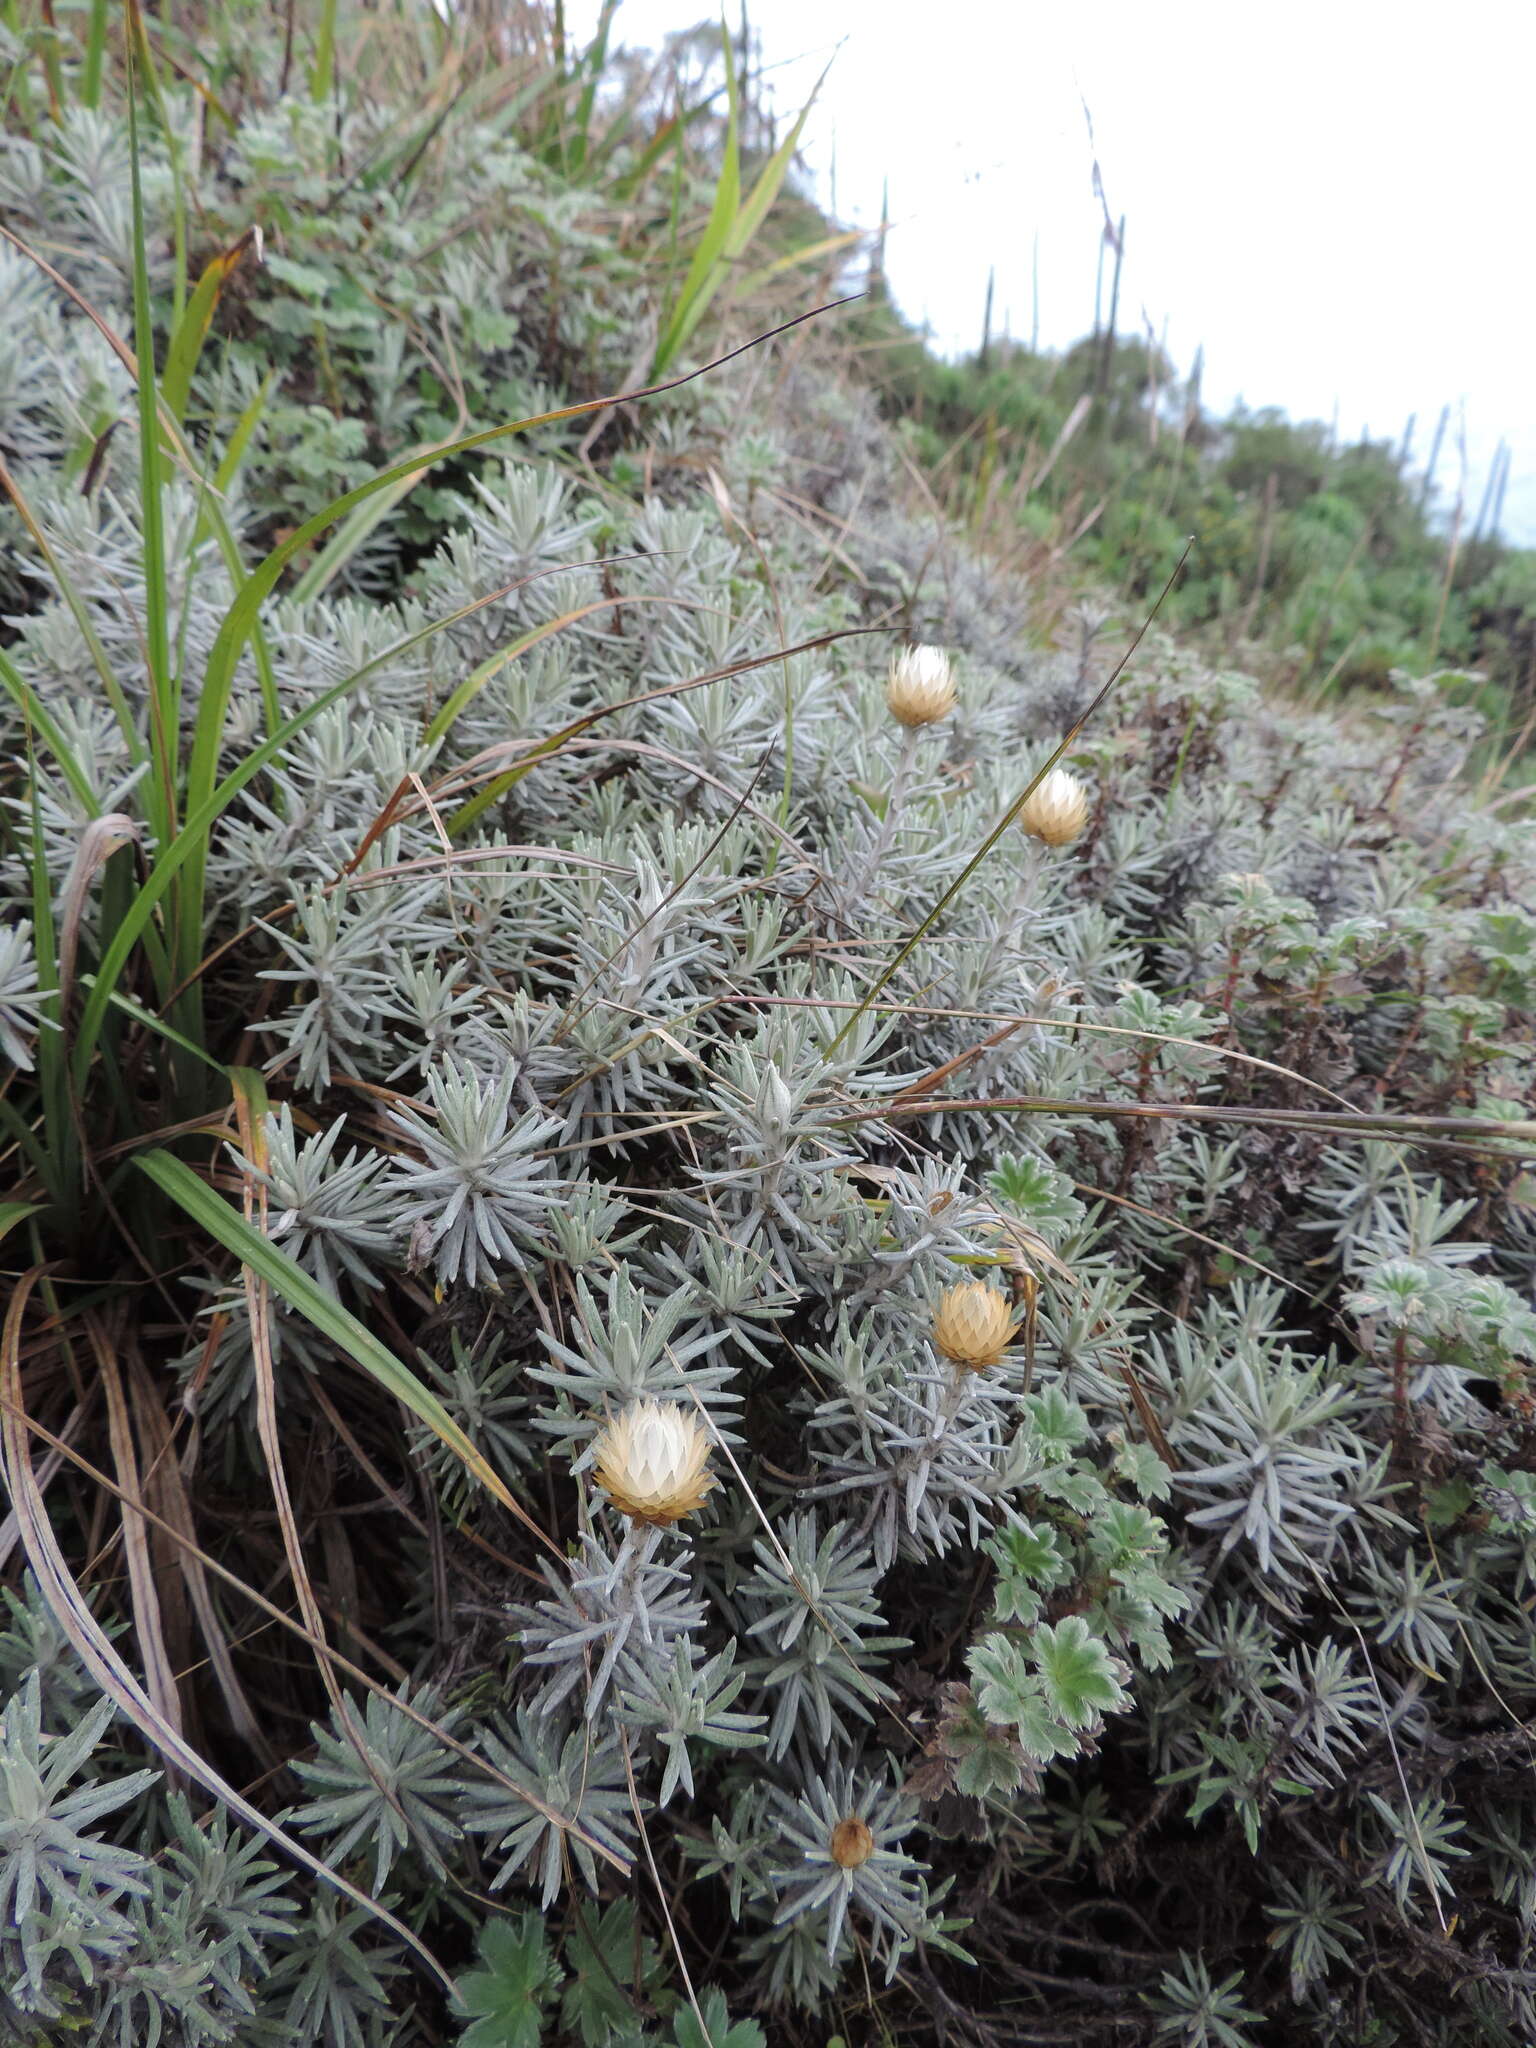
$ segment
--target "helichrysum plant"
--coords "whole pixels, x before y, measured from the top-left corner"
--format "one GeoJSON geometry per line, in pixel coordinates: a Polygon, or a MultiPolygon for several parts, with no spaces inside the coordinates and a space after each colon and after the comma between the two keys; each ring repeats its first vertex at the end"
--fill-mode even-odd
{"type": "Polygon", "coordinates": [[[715,40],[678,43],[666,83],[543,19],[300,7],[290,27],[232,3],[199,23],[94,8],[0,23],[4,465],[0,1216],[13,1292],[0,1361],[7,1601],[0,1641],[0,2035],[25,2043],[736,2047],[893,2037],[1222,2043],[1522,2044],[1535,2037],[1536,1226],[1531,1177],[1536,828],[1464,775],[1474,724],[1431,679],[1402,677],[1343,722],[1278,699],[1152,629],[1118,695],[1020,804],[1021,762],[1049,760],[1112,666],[1114,607],[1094,596],[1044,648],[1029,583],[934,518],[910,489],[907,440],[825,324],[615,410],[635,366],[773,325],[794,254],[715,170],[777,149],[715,40]]]}

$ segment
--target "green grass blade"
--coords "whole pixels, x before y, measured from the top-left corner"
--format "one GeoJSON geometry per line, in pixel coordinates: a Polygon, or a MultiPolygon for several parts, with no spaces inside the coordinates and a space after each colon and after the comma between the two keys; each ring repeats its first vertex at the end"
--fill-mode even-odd
{"type": "MultiPolygon", "coordinates": [[[[710,224],[696,254],[658,350],[657,368],[686,345],[736,263],[757,234],[777,198],[791,166],[806,123],[826,75],[824,71],[787,136],[760,173],[748,197],[740,199],[739,150],[736,139],[738,91],[728,36],[725,53],[730,110],[724,167],[710,224]],[[715,233],[730,173],[730,217],[722,222],[723,233],[715,233]]],[[[768,275],[810,253],[804,251],[769,268],[768,275]]],[[[828,247],[858,236],[829,238],[828,247]]]]}
{"type": "Polygon", "coordinates": [[[172,295],[172,319],[179,322],[186,302],[188,266],[187,203],[181,140],[164,97],[139,0],[126,0],[126,29],[132,40],[129,88],[131,102],[138,82],[142,79],[164,138],[172,187],[173,290],[172,295]]]}
{"type": "MultiPolygon", "coordinates": [[[[227,1078],[227,1069],[210,1055],[203,1046],[172,1027],[137,1000],[120,990],[113,990],[109,998],[110,1006],[199,1061],[221,1078],[227,1078]]],[[[79,977],[80,986],[88,988],[94,985],[95,975],[84,974],[79,977]]]]}
{"type": "Polygon", "coordinates": [[[619,0],[603,0],[603,5],[592,43],[584,55],[581,65],[586,72],[587,82],[576,111],[574,135],[567,168],[572,175],[579,175],[586,165],[589,151],[590,133],[598,86],[606,68],[608,40],[619,0]]]}
{"type": "Polygon", "coordinates": [[[287,1254],[233,1208],[186,1163],[159,1149],[137,1157],[134,1164],[214,1240],[264,1280],[293,1310],[333,1342],[382,1387],[421,1420],[506,1507],[524,1521],[527,1514],[434,1393],[367,1328],[287,1254]]]}
{"type": "Polygon", "coordinates": [[[41,1213],[40,1205],[22,1201],[0,1202],[0,1241],[4,1240],[14,1228],[32,1216],[41,1213]]]}
{"type": "MultiPolygon", "coordinates": [[[[198,514],[192,545],[194,549],[211,532],[229,575],[231,586],[238,589],[247,569],[237,541],[223,511],[223,498],[228,485],[219,481],[225,474],[230,454],[228,450],[212,483],[205,475],[199,478],[198,514]]],[[[276,676],[263,630],[258,620],[252,631],[250,644],[262,700],[265,729],[270,732],[281,723],[282,714],[276,676]]],[[[252,405],[264,398],[268,379],[252,405]]],[[[248,407],[241,417],[242,424],[252,407],[248,407]]],[[[190,457],[183,442],[177,446],[190,457]]]]}
{"type": "Polygon", "coordinates": [[[30,1161],[41,1185],[53,1193],[53,1176],[49,1154],[42,1141],[26,1120],[5,1097],[0,1096],[0,1134],[12,1144],[30,1161]]]}
{"type": "Polygon", "coordinates": [[[85,771],[74,757],[45,704],[4,652],[0,649],[0,681],[19,708],[25,721],[41,735],[79,803],[90,817],[100,815],[101,806],[85,771]]]}
{"type": "Polygon", "coordinates": [[[104,61],[108,30],[108,0],[92,0],[87,33],[86,51],[80,86],[80,98],[85,107],[95,109],[100,103],[104,61]]]}
{"type": "Polygon", "coordinates": [[[379,526],[415,487],[419,477],[411,475],[398,480],[366,504],[355,508],[294,584],[290,594],[295,603],[307,603],[320,594],[379,526]]]}
{"type": "Polygon", "coordinates": [[[240,470],[250,441],[263,412],[276,375],[275,371],[268,370],[254,395],[240,414],[214,475],[214,490],[219,496],[226,493],[240,470]]]}
{"type": "Polygon", "coordinates": [[[145,799],[157,837],[163,845],[175,831],[178,779],[179,709],[175,678],[172,672],[162,495],[161,442],[155,373],[154,341],[141,170],[136,57],[130,42],[128,97],[130,156],[130,190],[133,238],[133,296],[139,430],[139,485],[145,593],[145,637],[149,679],[152,767],[145,799]]]}
{"type": "Polygon", "coordinates": [[[144,743],[131,709],[91,619],[90,612],[64,570],[32,508],[7,465],[0,458],[0,486],[20,518],[40,556],[52,574],[55,586],[89,649],[93,665],[124,738],[129,757],[136,766],[148,759],[144,743]]]}
{"type": "Polygon", "coordinates": [[[424,737],[428,744],[435,744],[444,737],[473,698],[503,667],[566,626],[597,612],[614,608],[621,602],[654,602],[659,600],[639,595],[628,600],[599,599],[531,629],[481,663],[454,689],[428,725],[424,737]]]}
{"type": "Polygon", "coordinates": [[[793,161],[803,130],[826,75],[824,71],[784,141],[760,173],[752,192],[741,206],[727,244],[726,255],[732,262],[740,257],[757,233],[776,199],[793,161]]]}
{"type": "MultiPolygon", "coordinates": [[[[184,419],[194,374],[218,302],[226,283],[254,239],[254,231],[248,231],[236,243],[216,254],[205,266],[169,341],[161,382],[161,398],[178,424],[184,419]]],[[[146,360],[142,342],[137,347],[141,364],[146,360]]]]}
{"type": "Polygon", "coordinates": [[[450,839],[461,838],[483,816],[542,761],[557,751],[570,734],[569,730],[542,742],[520,761],[495,777],[462,806],[448,821],[446,828],[450,839]]]}
{"type": "Polygon", "coordinates": [[[44,996],[38,1012],[37,1066],[46,1156],[41,1169],[53,1199],[65,1200],[77,1185],[78,1137],[70,1093],[70,1074],[62,1023],[57,942],[51,883],[47,867],[34,761],[29,745],[27,766],[31,813],[31,861],[33,944],[38,990],[44,996]]]}
{"type": "MultiPolygon", "coordinates": [[[[155,910],[178,877],[198,858],[205,858],[209,834],[228,804],[300,731],[383,664],[399,658],[438,633],[479,612],[506,594],[500,587],[470,604],[426,625],[387,648],[277,725],[216,787],[196,810],[190,811],[179,834],[160,855],[113,930],[86,1001],[74,1041],[73,1071],[83,1089],[116,982],[135,944],[150,937],[155,910]]],[[[180,978],[195,974],[198,962],[195,956],[180,978]]],[[[608,608],[614,599],[595,601],[591,610],[608,608]]],[[[162,986],[173,985],[162,976],[162,986]]]]}
{"type": "Polygon", "coordinates": [[[719,283],[717,272],[725,260],[740,206],[739,95],[729,33],[721,25],[728,98],[727,128],[712,210],[660,339],[652,363],[652,376],[661,374],[675,358],[698,321],[719,283]]]}
{"type": "Polygon", "coordinates": [[[333,91],[336,32],[337,0],[323,0],[318,28],[315,57],[310,79],[310,97],[313,102],[320,103],[328,99],[333,91]]]}

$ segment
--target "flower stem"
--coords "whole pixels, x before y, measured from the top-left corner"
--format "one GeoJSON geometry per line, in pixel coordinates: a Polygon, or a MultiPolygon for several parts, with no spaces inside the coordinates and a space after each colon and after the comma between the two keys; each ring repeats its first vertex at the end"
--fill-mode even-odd
{"type": "Polygon", "coordinates": [[[898,755],[881,823],[854,892],[855,898],[861,898],[870,890],[890,848],[916,753],[918,733],[916,728],[903,728],[898,755]]]}

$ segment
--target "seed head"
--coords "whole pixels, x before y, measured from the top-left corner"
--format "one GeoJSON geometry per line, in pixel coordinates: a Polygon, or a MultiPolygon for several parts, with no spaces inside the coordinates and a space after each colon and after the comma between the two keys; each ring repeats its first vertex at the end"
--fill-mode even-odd
{"type": "Polygon", "coordinates": [[[709,1440],[698,1419],[677,1404],[645,1400],[632,1403],[601,1433],[596,1446],[596,1478],[615,1507],[631,1520],[665,1527],[697,1509],[716,1482],[708,1466],[709,1440]]]}
{"type": "Polygon", "coordinates": [[[1063,846],[1075,840],[1083,831],[1089,812],[1088,792],[1080,781],[1068,771],[1058,767],[1052,769],[1019,808],[1016,819],[1025,832],[1051,847],[1063,846]]]}
{"type": "Polygon", "coordinates": [[[1011,1303],[1003,1294],[982,1281],[965,1281],[948,1288],[942,1295],[934,1321],[933,1340],[940,1353],[964,1370],[978,1371],[997,1365],[1011,1341],[1017,1327],[1011,1303]]]}
{"type": "Polygon", "coordinates": [[[833,1861],[843,1869],[855,1869],[867,1862],[874,1852],[875,1846],[873,1834],[866,1822],[856,1815],[850,1815],[838,1821],[832,1830],[829,1845],[833,1861]]]}
{"type": "Polygon", "coordinates": [[[934,646],[918,645],[904,649],[892,659],[886,687],[887,706],[899,723],[911,729],[926,726],[946,718],[956,702],[956,686],[947,652],[934,646]]]}

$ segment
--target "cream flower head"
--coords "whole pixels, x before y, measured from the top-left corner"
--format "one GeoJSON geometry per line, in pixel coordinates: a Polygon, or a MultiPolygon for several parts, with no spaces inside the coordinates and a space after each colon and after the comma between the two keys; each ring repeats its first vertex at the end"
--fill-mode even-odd
{"type": "Polygon", "coordinates": [[[874,1836],[867,1823],[858,1815],[850,1815],[839,1820],[832,1830],[829,1840],[830,1853],[834,1862],[842,1869],[857,1869],[868,1861],[875,1851],[874,1836]]]}
{"type": "Polygon", "coordinates": [[[1052,769],[1019,808],[1016,820],[1025,832],[1051,847],[1063,846],[1075,840],[1083,830],[1089,814],[1089,795],[1083,784],[1067,770],[1057,767],[1052,769]]]}
{"type": "Polygon", "coordinates": [[[1012,1305],[1006,1296],[983,1281],[964,1281],[944,1290],[934,1319],[933,1340],[940,1353],[964,1370],[979,1371],[997,1364],[1015,1335],[1017,1323],[1012,1305]]]}
{"type": "Polygon", "coordinates": [[[708,1467],[710,1441],[698,1418],[677,1404],[646,1399],[630,1404],[599,1436],[596,1447],[595,1476],[615,1507],[632,1520],[654,1526],[670,1525],[698,1508],[716,1482],[708,1467]]]}
{"type": "Polygon", "coordinates": [[[926,644],[906,648],[892,658],[886,686],[887,704],[893,716],[905,727],[918,728],[943,720],[954,706],[957,688],[947,652],[926,644]]]}

